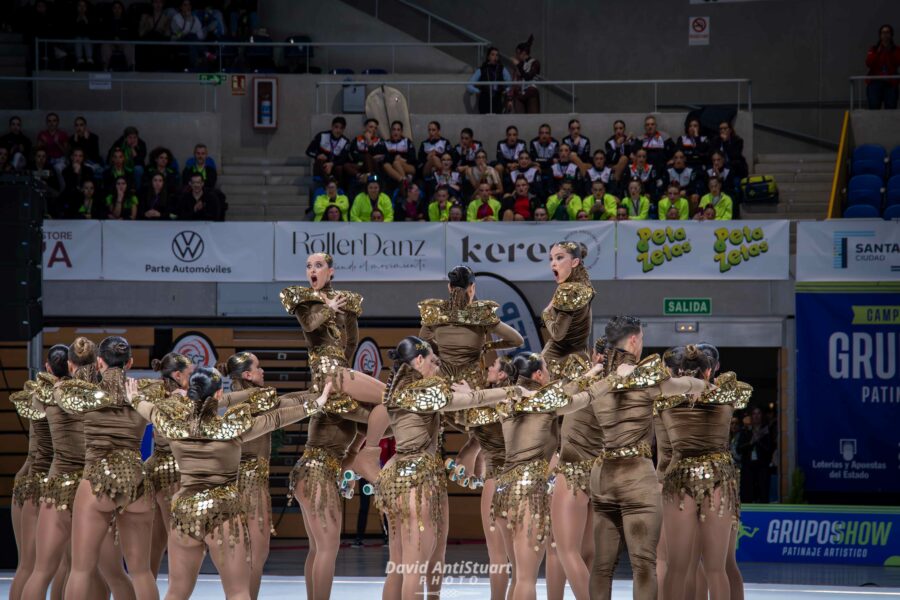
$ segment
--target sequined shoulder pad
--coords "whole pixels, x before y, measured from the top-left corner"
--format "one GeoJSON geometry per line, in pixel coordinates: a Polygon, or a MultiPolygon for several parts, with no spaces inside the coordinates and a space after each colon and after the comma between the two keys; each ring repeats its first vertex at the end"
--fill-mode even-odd
{"type": "Polygon", "coordinates": [[[644,359],[636,366],[632,372],[625,376],[621,376],[614,374],[610,375],[611,383],[611,390],[615,392],[620,391],[639,390],[655,386],[669,378],[670,375],[661,358],[658,354],[654,354],[644,359]]]}
{"type": "Polygon", "coordinates": [[[460,309],[450,309],[446,300],[429,299],[419,303],[422,326],[437,326],[451,324],[491,327],[496,325],[501,321],[495,312],[499,306],[496,302],[477,300],[460,309]]]}
{"type": "Polygon", "coordinates": [[[737,409],[742,409],[746,407],[752,394],[753,388],[748,384],[738,381],[735,373],[731,372],[725,372],[716,379],[715,383],[717,387],[703,394],[700,401],[712,404],[731,404],[737,409]]]}
{"type": "Polygon", "coordinates": [[[84,413],[112,406],[119,407],[110,394],[94,384],[76,379],[69,379],[58,383],[57,404],[66,411],[72,413],[84,413]]]}
{"type": "Polygon", "coordinates": [[[488,406],[486,407],[471,408],[461,412],[461,420],[463,425],[467,427],[480,427],[495,423],[499,423],[502,418],[496,408],[488,406]]]}
{"type": "Polygon", "coordinates": [[[22,390],[9,394],[9,400],[14,406],[16,411],[22,418],[34,421],[46,418],[46,414],[42,411],[32,406],[32,392],[26,390],[22,390]]]}
{"type": "Polygon", "coordinates": [[[447,301],[438,299],[426,299],[418,303],[421,321],[422,326],[433,326],[440,325],[445,323],[444,319],[447,312],[447,301]]]}
{"type": "Polygon", "coordinates": [[[32,394],[42,405],[55,405],[56,403],[54,396],[54,387],[59,378],[47,372],[39,372],[34,380],[26,382],[24,388],[32,394]]]}
{"type": "Polygon", "coordinates": [[[554,294],[552,301],[552,306],[558,310],[569,312],[581,309],[588,305],[592,300],[594,293],[592,288],[582,283],[574,282],[566,282],[558,285],[554,294]]]}
{"type": "Polygon", "coordinates": [[[417,380],[402,390],[394,396],[392,404],[399,408],[413,412],[433,412],[439,410],[448,404],[452,398],[452,392],[448,383],[445,379],[439,376],[433,376],[417,380]]]}
{"type": "Polygon", "coordinates": [[[282,290],[279,296],[283,306],[289,315],[294,313],[300,304],[312,302],[324,303],[316,291],[311,288],[299,286],[290,286],[282,290]]]}
{"type": "Polygon", "coordinates": [[[512,407],[513,412],[522,413],[542,413],[551,412],[569,405],[570,398],[563,390],[563,385],[562,381],[558,381],[543,387],[531,396],[524,396],[513,401],[512,407]]]}
{"type": "Polygon", "coordinates": [[[215,440],[227,440],[235,438],[239,436],[252,427],[253,423],[253,419],[250,406],[246,404],[239,404],[227,410],[223,416],[218,416],[201,423],[200,430],[204,438],[215,440]]]}
{"type": "Polygon", "coordinates": [[[255,415],[267,412],[278,406],[280,402],[275,388],[269,387],[257,388],[251,391],[246,403],[248,405],[252,415],[255,415]]]}
{"type": "Polygon", "coordinates": [[[680,394],[682,395],[668,396],[663,396],[655,400],[653,408],[655,415],[667,410],[688,402],[690,400],[690,396],[686,394],[680,394]]]}
{"type": "Polygon", "coordinates": [[[184,439],[190,437],[190,422],[194,409],[192,401],[179,394],[173,394],[165,397],[153,399],[144,397],[154,404],[157,410],[154,425],[158,427],[163,436],[168,439],[184,439]]]}
{"type": "Polygon", "coordinates": [[[363,296],[357,293],[349,291],[339,291],[338,296],[346,301],[345,302],[341,310],[346,313],[352,314],[358,317],[362,312],[362,308],[363,296]]]}
{"type": "Polygon", "coordinates": [[[155,404],[161,400],[169,396],[164,383],[161,379],[152,379],[146,378],[137,380],[138,390],[145,400],[155,404]]]}

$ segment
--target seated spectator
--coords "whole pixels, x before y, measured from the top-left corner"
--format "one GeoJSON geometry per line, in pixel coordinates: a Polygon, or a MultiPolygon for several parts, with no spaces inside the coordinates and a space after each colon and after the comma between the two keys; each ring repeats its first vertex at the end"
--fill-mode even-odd
{"type": "Polygon", "coordinates": [[[734,191],[738,183],[738,179],[734,170],[727,165],[726,159],[723,153],[719,151],[714,151],[711,156],[711,163],[709,167],[706,171],[706,179],[719,178],[723,186],[726,191],[734,191]]]}
{"type": "Polygon", "coordinates": [[[224,221],[224,209],[220,196],[214,190],[207,187],[205,181],[200,173],[192,173],[189,177],[189,188],[180,196],[177,213],[180,220],[206,221],[224,221]]]}
{"type": "Polygon", "coordinates": [[[666,195],[658,201],[658,220],[670,220],[669,212],[673,208],[676,212],[675,220],[685,220],[689,219],[690,209],[690,204],[686,198],[682,197],[682,191],[678,183],[673,182],[668,185],[666,195]]]}
{"type": "Polygon", "coordinates": [[[681,214],[676,206],[670,206],[665,216],[665,220],[681,220],[681,214]]]}
{"type": "Polygon", "coordinates": [[[475,161],[473,165],[465,168],[465,175],[467,180],[473,189],[476,189],[481,181],[487,181],[490,185],[491,194],[495,196],[502,196],[503,192],[503,186],[501,178],[496,169],[488,164],[486,151],[481,147],[475,155],[475,161]]]}
{"type": "Polygon", "coordinates": [[[115,148],[120,148],[124,155],[126,170],[130,170],[134,173],[135,187],[140,188],[147,156],[147,149],[145,141],[140,138],[138,129],[132,126],[127,126],[122,135],[113,143],[108,154],[111,155],[115,148]]]}
{"type": "Polygon", "coordinates": [[[461,130],[460,135],[460,141],[454,148],[453,152],[455,156],[455,166],[460,173],[465,173],[466,168],[474,165],[476,153],[483,147],[481,142],[474,139],[474,134],[471,128],[466,127],[461,130]]]}
{"type": "Polygon", "coordinates": [[[684,155],[687,166],[697,171],[703,168],[708,162],[709,148],[709,141],[707,137],[701,134],[701,126],[700,121],[696,118],[690,118],[685,127],[685,133],[678,138],[675,144],[676,151],[681,151],[684,155]]]}
{"type": "Polygon", "coordinates": [[[634,162],[629,165],[625,175],[627,180],[638,180],[646,190],[655,192],[660,178],[657,170],[648,160],[648,155],[646,150],[642,148],[634,152],[634,162]]]}
{"type": "MultiPolygon", "coordinates": [[[[893,40],[894,31],[892,25],[886,24],[879,27],[879,38],[878,43],[869,48],[865,61],[868,70],[867,75],[872,76],[884,76],[897,75],[900,64],[900,49],[893,40]]],[[[898,105],[898,80],[874,80],[867,80],[866,88],[868,105],[869,110],[888,109],[896,109],[898,105]]]]}
{"type": "Polygon", "coordinates": [[[163,174],[156,172],[149,179],[150,185],[141,195],[140,201],[138,207],[137,218],[140,220],[157,220],[166,221],[170,219],[170,210],[175,207],[170,207],[170,193],[167,187],[165,178],[163,174]]]}
{"type": "Polygon", "coordinates": [[[83,116],[75,117],[74,124],[74,132],[70,140],[70,145],[72,152],[76,149],[82,150],[85,164],[95,171],[101,171],[103,162],[100,152],[99,137],[88,129],[87,122],[83,116]]]}
{"type": "Polygon", "coordinates": [[[614,195],[607,193],[607,188],[605,183],[600,178],[591,183],[591,195],[582,200],[583,209],[591,213],[593,220],[609,220],[615,218],[615,211],[619,203],[619,199],[614,195]]]}
{"type": "Polygon", "coordinates": [[[429,176],[433,171],[442,169],[441,159],[444,154],[452,150],[452,146],[448,139],[442,137],[440,125],[437,121],[430,121],[427,126],[428,138],[420,144],[418,158],[418,162],[422,169],[422,175],[425,177],[429,176]]]}
{"type": "Polygon", "coordinates": [[[46,117],[46,129],[40,132],[37,137],[37,145],[42,146],[45,151],[48,162],[58,176],[61,183],[61,174],[66,165],[66,160],[69,150],[69,137],[67,133],[59,128],[59,116],[55,113],[50,112],[46,117]]]}
{"type": "Polygon", "coordinates": [[[544,205],[540,205],[535,208],[534,213],[534,222],[549,222],[549,214],[547,209],[544,205]]]}
{"type": "Polygon", "coordinates": [[[434,222],[449,221],[450,210],[453,205],[450,195],[448,186],[439,186],[434,193],[431,202],[429,202],[427,210],[428,214],[428,220],[434,222]]]}
{"type": "Polygon", "coordinates": [[[563,138],[562,144],[567,144],[571,150],[571,159],[578,167],[582,173],[585,173],[591,165],[591,141],[585,136],[581,135],[581,123],[576,119],[571,119],[568,124],[569,134],[563,138]]]}
{"type": "Polygon", "coordinates": [[[621,205],[617,207],[616,212],[615,220],[618,221],[630,220],[629,211],[625,206],[621,205]]]}
{"type": "Polygon", "coordinates": [[[216,41],[224,39],[226,32],[224,18],[222,12],[216,8],[216,3],[212,0],[205,0],[204,7],[199,16],[202,24],[206,40],[216,41]]]}
{"type": "Polygon", "coordinates": [[[9,127],[9,131],[0,138],[0,146],[7,148],[9,152],[10,159],[10,163],[16,171],[21,171],[25,169],[32,154],[32,144],[28,137],[22,133],[22,119],[18,116],[11,116],[8,121],[9,127]]]}
{"type": "Polygon", "coordinates": [[[605,147],[606,161],[610,165],[614,172],[614,177],[616,181],[622,181],[622,176],[634,152],[640,145],[632,133],[626,133],[626,124],[621,120],[615,120],[613,127],[613,135],[605,141],[605,147]]]}
{"type": "Polygon", "coordinates": [[[505,139],[497,142],[496,153],[496,161],[492,164],[500,175],[502,177],[516,168],[519,156],[523,151],[527,151],[525,142],[519,140],[517,127],[513,126],[509,126],[506,130],[506,135],[505,139]]]}
{"type": "Polygon", "coordinates": [[[215,189],[217,182],[217,172],[214,161],[208,155],[208,150],[205,144],[200,143],[195,146],[193,156],[186,161],[182,174],[182,185],[188,185],[192,176],[196,174],[200,175],[204,183],[204,187],[208,189],[215,189]]]}
{"type": "Polygon", "coordinates": [[[510,96],[512,107],[516,113],[540,114],[540,95],[537,86],[531,83],[540,76],[540,62],[530,55],[534,35],[530,35],[528,40],[517,45],[513,62],[513,80],[520,83],[511,87],[510,96]]]}
{"type": "Polygon", "coordinates": [[[462,175],[453,168],[453,157],[449,152],[445,152],[440,158],[440,168],[432,172],[432,178],[431,178],[433,189],[442,186],[447,186],[452,196],[459,198],[462,193],[462,175]]]}
{"type": "Polygon", "coordinates": [[[527,179],[523,176],[519,176],[515,183],[514,192],[504,197],[502,205],[502,220],[507,221],[529,221],[533,219],[535,209],[538,204],[538,199],[530,192],[530,185],[527,179]]]}
{"type": "Polygon", "coordinates": [[[322,221],[329,222],[341,222],[345,220],[340,209],[337,205],[333,204],[326,209],[322,221]]]}
{"type": "Polygon", "coordinates": [[[631,180],[628,185],[626,196],[622,198],[620,205],[626,208],[630,220],[647,220],[649,215],[650,202],[649,198],[643,194],[643,185],[640,180],[631,180]]]}
{"type": "Polygon", "coordinates": [[[15,170],[10,163],[9,156],[9,150],[1,145],[0,147],[0,175],[14,174],[15,170]]]}
{"type": "Polygon", "coordinates": [[[480,114],[502,113],[505,106],[504,96],[508,94],[508,87],[498,83],[501,82],[510,82],[512,78],[509,72],[501,63],[499,50],[494,46],[487,49],[485,60],[469,79],[470,85],[467,86],[467,90],[478,97],[478,109],[480,114]]]}
{"type": "MultiPolygon", "coordinates": [[[[61,188],[60,177],[59,178],[49,163],[47,152],[43,147],[39,145],[34,148],[32,162],[29,169],[33,178],[44,185],[49,205],[53,204],[60,192],[61,188]]],[[[50,215],[55,218],[61,218],[51,210],[50,215]]]]}
{"type": "Polygon", "coordinates": [[[115,181],[114,191],[106,197],[107,220],[135,220],[137,217],[139,203],[137,197],[133,194],[129,180],[125,177],[118,177],[115,181]]]}
{"type": "Polygon", "coordinates": [[[716,211],[715,207],[711,205],[707,205],[706,207],[699,211],[694,215],[693,220],[700,221],[713,221],[717,220],[716,211]]]}
{"type": "Polygon", "coordinates": [[[529,150],[532,160],[540,166],[542,174],[549,177],[552,164],[557,160],[559,145],[558,141],[553,138],[551,134],[551,127],[547,124],[542,124],[539,128],[537,137],[532,139],[529,145],[529,150]]]}
{"type": "Polygon", "coordinates": [[[679,149],[674,154],[671,166],[667,168],[665,173],[666,187],[670,184],[674,183],[679,187],[681,195],[687,196],[695,207],[699,199],[699,195],[703,185],[704,177],[703,171],[687,165],[686,156],[684,152],[679,149]]]}
{"type": "Polygon", "coordinates": [[[134,185],[134,172],[126,167],[125,152],[120,148],[114,148],[109,157],[109,165],[103,176],[103,192],[109,194],[114,190],[116,178],[124,177],[130,182],[129,186],[134,185]]]}
{"type": "Polygon", "coordinates": [[[91,40],[96,34],[97,23],[87,1],[85,0],[78,0],[74,17],[74,22],[71,23],[71,34],[75,41],[74,48],[77,67],[82,67],[94,64],[94,47],[91,40]]]}
{"type": "MultiPolygon", "coordinates": [[[[151,4],[151,10],[141,15],[138,27],[138,38],[143,41],[168,41],[171,36],[171,13],[166,9],[164,0],[153,0],[151,4]]],[[[163,65],[169,61],[169,50],[164,46],[140,46],[135,49],[139,55],[137,64],[142,68],[146,68],[150,70],[162,70],[163,65]]]]}
{"type": "Polygon", "coordinates": [[[390,136],[384,143],[386,151],[386,155],[383,166],[386,175],[399,184],[399,183],[412,178],[416,171],[416,156],[414,142],[404,135],[403,123],[399,121],[393,121],[391,125],[390,136]]]}
{"type": "Polygon", "coordinates": [[[605,151],[599,149],[594,152],[590,168],[584,174],[584,184],[591,187],[594,181],[600,181],[604,183],[605,189],[613,194],[617,190],[615,175],[613,169],[607,165],[606,155],[605,151]]]}
{"type": "Polygon", "coordinates": [[[350,221],[355,222],[369,222],[374,220],[372,214],[377,209],[382,216],[385,222],[394,222],[394,213],[391,199],[385,194],[381,192],[381,186],[378,178],[374,176],[370,176],[367,182],[366,191],[359,194],[355,197],[350,210],[350,221]]]}
{"type": "Polygon", "coordinates": [[[330,206],[337,206],[341,215],[341,220],[347,221],[350,208],[349,198],[339,190],[337,181],[333,178],[330,178],[325,187],[325,193],[317,196],[314,202],[313,208],[314,212],[314,221],[319,221],[323,220],[325,213],[330,206]]]}
{"type": "Polygon", "coordinates": [[[566,179],[561,182],[558,192],[548,198],[546,206],[551,219],[556,221],[571,220],[575,220],[578,211],[582,210],[582,201],[580,197],[574,193],[574,181],[570,179],[566,179]]]}
{"type": "Polygon", "coordinates": [[[448,215],[448,222],[462,222],[464,219],[464,213],[461,205],[454,203],[450,208],[448,215]]]}
{"type": "Polygon", "coordinates": [[[533,163],[530,155],[527,151],[523,151],[519,154],[517,166],[509,172],[508,185],[511,190],[514,186],[514,182],[521,177],[525,178],[528,182],[532,193],[539,197],[543,197],[543,185],[540,171],[540,167],[533,163]]]}
{"type": "Polygon", "coordinates": [[[704,208],[711,205],[715,211],[715,219],[720,220],[732,220],[732,215],[733,205],[732,198],[721,189],[723,185],[722,180],[717,177],[713,177],[709,179],[708,186],[709,192],[700,199],[700,208],[704,208]]]}
{"type": "Polygon", "coordinates": [[[737,181],[748,176],[748,168],[746,160],[743,155],[743,139],[735,133],[730,123],[726,121],[722,121],[719,125],[719,135],[718,139],[714,140],[712,146],[714,150],[720,153],[725,157],[726,163],[734,175],[737,181]]]}
{"type": "MultiPolygon", "coordinates": [[[[180,10],[174,14],[171,20],[171,29],[172,41],[195,42],[204,40],[205,32],[201,20],[193,14],[190,0],[183,0],[180,4],[180,10]]],[[[202,51],[202,46],[191,43],[188,47],[188,70],[194,70],[200,66],[202,51]]]]}
{"type": "Polygon", "coordinates": [[[134,63],[134,46],[129,43],[134,37],[131,25],[125,14],[124,4],[119,0],[112,1],[110,17],[101,26],[100,34],[103,40],[112,40],[125,43],[105,43],[101,45],[101,54],[104,70],[108,71],[113,70],[113,57],[117,56],[123,58],[125,64],[123,70],[130,70],[134,63]]]}
{"type": "Polygon", "coordinates": [[[480,221],[496,221],[500,220],[501,208],[501,203],[491,195],[490,185],[487,181],[482,181],[477,188],[476,194],[469,203],[467,207],[467,221],[471,222],[480,221]]]}
{"type": "Polygon", "coordinates": [[[351,156],[359,172],[357,178],[360,182],[366,182],[370,176],[378,176],[382,174],[382,166],[385,160],[387,152],[383,141],[378,135],[379,122],[375,119],[370,118],[365,121],[363,133],[355,138],[351,146],[351,156]]]}
{"type": "Polygon", "coordinates": [[[343,134],[346,128],[346,121],[344,117],[338,116],[332,119],[330,130],[319,132],[312,140],[306,150],[306,155],[313,160],[313,175],[326,180],[330,177],[336,178],[342,187],[346,188],[349,184],[349,178],[357,175],[358,171],[350,161],[351,156],[350,152],[351,146],[349,139],[343,134]]]}
{"type": "Polygon", "coordinates": [[[100,220],[106,219],[108,211],[105,202],[99,200],[95,200],[96,192],[96,185],[94,181],[85,181],[82,187],[80,199],[72,205],[75,214],[65,218],[78,218],[100,220]]]}
{"type": "Polygon", "coordinates": [[[148,161],[147,170],[144,175],[145,180],[153,177],[154,175],[159,174],[163,176],[166,188],[170,196],[174,197],[178,189],[179,185],[178,174],[172,166],[173,162],[173,155],[169,149],[162,147],[157,147],[150,152],[148,161]]]}
{"type": "Polygon", "coordinates": [[[670,158],[674,150],[674,144],[670,137],[665,133],[658,130],[655,117],[651,116],[647,116],[644,123],[645,133],[643,137],[639,140],[640,146],[647,152],[647,161],[658,170],[662,170],[670,158]]]}
{"type": "Polygon", "coordinates": [[[63,191],[65,195],[70,196],[74,194],[80,195],[82,186],[85,181],[94,179],[94,170],[85,164],[85,157],[82,148],[74,148],[70,157],[70,164],[63,171],[63,176],[64,184],[63,191]]]}
{"type": "Polygon", "coordinates": [[[385,216],[383,212],[377,208],[374,208],[370,216],[370,222],[385,222],[385,216]]]}
{"type": "Polygon", "coordinates": [[[591,220],[591,218],[587,211],[581,210],[577,213],[575,220],[584,221],[591,220]]]}
{"type": "Polygon", "coordinates": [[[552,189],[556,191],[563,180],[571,180],[580,190],[580,170],[578,166],[572,159],[573,154],[569,145],[565,143],[559,145],[558,160],[551,165],[552,189]]]}
{"type": "Polygon", "coordinates": [[[420,188],[416,183],[407,181],[402,184],[399,190],[399,203],[395,213],[395,221],[426,221],[425,209],[420,188]]]}
{"type": "Polygon", "coordinates": [[[259,26],[258,11],[258,0],[229,0],[225,11],[229,21],[229,30],[233,36],[240,40],[248,39],[253,32],[257,30],[259,26]]]}

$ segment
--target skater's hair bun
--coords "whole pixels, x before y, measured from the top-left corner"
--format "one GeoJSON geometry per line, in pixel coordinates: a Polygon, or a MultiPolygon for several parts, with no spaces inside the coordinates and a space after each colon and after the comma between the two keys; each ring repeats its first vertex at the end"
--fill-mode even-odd
{"type": "Polygon", "coordinates": [[[540,354],[532,352],[524,352],[515,356],[511,364],[515,369],[518,376],[530,378],[544,367],[544,362],[540,354]]]}
{"type": "Polygon", "coordinates": [[[643,326],[639,318],[627,315],[619,315],[609,319],[605,327],[605,336],[607,339],[607,345],[614,346],[629,336],[640,333],[643,326]]]}
{"type": "Polygon", "coordinates": [[[68,356],[69,350],[67,346],[63,344],[56,344],[49,349],[47,356],[47,362],[50,367],[50,372],[57,377],[63,377],[68,375],[68,356]]]}
{"type": "Polygon", "coordinates": [[[474,272],[468,266],[460,265],[453,268],[448,274],[448,280],[451,287],[464,289],[475,282],[474,272]]]}
{"type": "Polygon", "coordinates": [[[95,343],[86,337],[77,337],[68,348],[68,360],[77,366],[85,366],[96,362],[97,352],[97,347],[95,343]]]}
{"type": "Polygon", "coordinates": [[[110,336],[101,341],[97,351],[98,356],[103,359],[109,368],[124,367],[132,357],[131,347],[126,339],[120,336],[110,336]]]}

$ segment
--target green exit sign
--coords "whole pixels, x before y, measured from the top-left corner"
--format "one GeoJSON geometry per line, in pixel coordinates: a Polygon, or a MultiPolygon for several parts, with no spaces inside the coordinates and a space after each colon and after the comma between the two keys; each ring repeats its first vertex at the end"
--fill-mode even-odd
{"type": "Polygon", "coordinates": [[[664,302],[663,311],[665,316],[674,315],[711,315],[711,298],[664,298],[664,302]]]}

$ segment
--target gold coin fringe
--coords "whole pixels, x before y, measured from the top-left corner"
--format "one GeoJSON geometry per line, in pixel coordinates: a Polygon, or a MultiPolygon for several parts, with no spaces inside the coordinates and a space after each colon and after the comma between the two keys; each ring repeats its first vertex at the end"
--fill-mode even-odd
{"type": "MultiPolygon", "coordinates": [[[[505,518],[507,529],[516,530],[527,525],[528,538],[535,537],[539,544],[548,538],[550,531],[550,496],[547,492],[549,465],[548,461],[541,459],[517,466],[499,476],[491,507],[491,529],[495,527],[495,518],[505,518]],[[531,519],[525,524],[525,513],[530,513],[531,519]]],[[[539,551],[539,546],[535,546],[535,551],[539,551]]]]}
{"type": "Polygon", "coordinates": [[[106,496],[115,502],[120,511],[139,498],[145,492],[143,484],[143,465],[139,450],[118,449],[97,461],[87,466],[84,471],[84,479],[90,481],[92,490],[95,496],[106,496]]]}
{"type": "Polygon", "coordinates": [[[323,528],[327,528],[326,509],[333,520],[338,521],[341,506],[338,487],[341,474],[341,461],[326,450],[319,448],[306,448],[290,473],[288,503],[292,504],[298,486],[302,483],[305,496],[314,502],[315,513],[323,528]]]}
{"type": "MultiPolygon", "coordinates": [[[[271,511],[271,501],[269,493],[269,460],[261,457],[256,457],[251,459],[241,461],[238,476],[238,488],[242,496],[248,519],[256,518],[260,533],[264,530],[265,516],[271,511]]],[[[270,534],[275,535],[274,525],[270,522],[270,534]]]]}
{"type": "Polygon", "coordinates": [[[565,486],[571,491],[574,496],[578,490],[590,494],[590,477],[595,458],[586,460],[573,462],[566,462],[560,461],[556,469],[556,473],[565,476],[565,486]]]}
{"type": "Polygon", "coordinates": [[[161,491],[165,493],[166,500],[170,502],[180,482],[180,471],[172,453],[157,448],[144,464],[145,474],[145,483],[148,488],[148,494],[155,498],[156,494],[161,491]]]}
{"type": "MultiPolygon", "coordinates": [[[[424,531],[424,515],[428,515],[436,532],[441,532],[443,527],[442,500],[447,494],[447,482],[441,457],[435,454],[423,454],[418,456],[399,458],[392,464],[381,471],[374,485],[376,507],[387,515],[391,531],[398,531],[399,524],[410,519],[409,494],[412,493],[417,507],[417,526],[419,533],[424,531]]],[[[421,543],[420,536],[416,542],[421,543]]]]}
{"type": "MultiPolygon", "coordinates": [[[[342,350],[334,346],[320,346],[313,349],[310,353],[309,364],[313,377],[313,391],[320,391],[328,381],[335,381],[336,387],[341,388],[345,377],[352,377],[352,372],[348,367],[346,358],[342,350]]],[[[350,396],[341,392],[332,392],[329,396],[323,411],[334,414],[344,414],[355,411],[360,405],[350,396]]]]}
{"type": "Polygon", "coordinates": [[[639,457],[648,458],[652,458],[652,451],[648,442],[641,442],[635,445],[627,446],[616,448],[603,449],[595,460],[595,462],[602,462],[608,460],[622,459],[639,457]]]}
{"type": "Polygon", "coordinates": [[[203,542],[207,536],[212,535],[220,547],[226,542],[224,527],[226,523],[230,525],[227,541],[230,548],[234,548],[237,543],[249,544],[249,533],[246,522],[246,505],[236,485],[231,484],[208,489],[193,493],[187,493],[183,490],[176,494],[171,505],[172,515],[171,528],[181,534],[203,542]]]}
{"type": "Polygon", "coordinates": [[[13,502],[21,508],[27,502],[37,504],[42,494],[42,485],[47,476],[46,472],[35,472],[28,473],[15,477],[12,493],[13,502]]]}
{"type": "Polygon", "coordinates": [[[74,499],[83,474],[82,470],[72,471],[73,472],[64,473],[50,477],[48,476],[44,482],[42,495],[40,500],[49,504],[55,507],[57,511],[72,510],[74,499]]]}
{"type": "Polygon", "coordinates": [[[678,501],[680,509],[684,509],[685,496],[690,496],[695,502],[701,521],[705,520],[705,515],[702,511],[704,504],[708,504],[711,510],[718,510],[718,516],[723,517],[728,513],[736,522],[740,511],[737,471],[730,453],[724,451],[699,456],[682,458],[670,466],[663,483],[663,495],[666,500],[673,502],[678,501]],[[721,499],[717,508],[712,506],[714,492],[716,488],[721,488],[721,499]]]}

